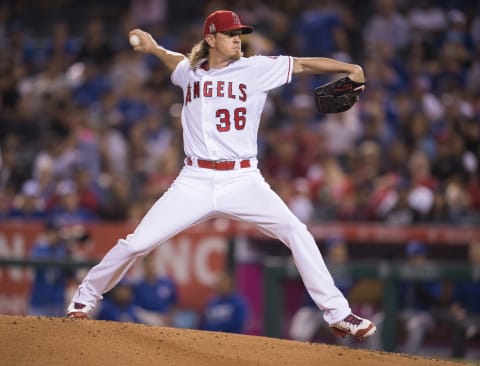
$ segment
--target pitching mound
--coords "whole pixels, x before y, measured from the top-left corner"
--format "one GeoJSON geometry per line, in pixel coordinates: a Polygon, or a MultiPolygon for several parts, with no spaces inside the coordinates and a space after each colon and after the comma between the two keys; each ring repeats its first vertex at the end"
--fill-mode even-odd
{"type": "Polygon", "coordinates": [[[203,365],[207,366],[216,365],[328,365],[409,366],[430,365],[434,366],[462,365],[461,363],[395,354],[351,349],[343,347],[306,343],[262,337],[200,331],[91,320],[80,320],[40,317],[28,317],[1,315],[0,320],[0,362],[2,366],[45,365],[98,365],[107,366],[134,365],[138,366],[167,365],[182,366],[203,365]]]}

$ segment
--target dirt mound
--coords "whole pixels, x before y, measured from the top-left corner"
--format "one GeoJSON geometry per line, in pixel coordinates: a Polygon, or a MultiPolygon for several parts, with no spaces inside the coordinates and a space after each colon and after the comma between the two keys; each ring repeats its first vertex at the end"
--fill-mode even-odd
{"type": "Polygon", "coordinates": [[[1,315],[0,320],[0,365],[7,366],[59,365],[63,366],[78,365],[86,366],[95,365],[109,366],[132,365],[172,365],[176,366],[209,365],[327,365],[331,366],[342,365],[387,365],[391,366],[428,365],[442,366],[463,364],[449,361],[429,359],[389,353],[356,350],[343,347],[275,339],[264,337],[240,335],[161,327],[155,327],[136,324],[108,322],[93,320],[78,320],[42,317],[28,317],[1,315]]]}

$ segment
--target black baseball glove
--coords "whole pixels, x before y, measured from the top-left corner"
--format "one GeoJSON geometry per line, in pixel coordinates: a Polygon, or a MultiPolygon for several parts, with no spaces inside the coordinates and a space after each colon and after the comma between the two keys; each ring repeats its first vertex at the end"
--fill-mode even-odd
{"type": "Polygon", "coordinates": [[[351,108],[359,99],[359,94],[365,89],[365,82],[357,82],[353,81],[347,76],[341,78],[322,85],[315,88],[314,91],[315,100],[317,108],[320,113],[334,113],[343,112],[351,108]]]}

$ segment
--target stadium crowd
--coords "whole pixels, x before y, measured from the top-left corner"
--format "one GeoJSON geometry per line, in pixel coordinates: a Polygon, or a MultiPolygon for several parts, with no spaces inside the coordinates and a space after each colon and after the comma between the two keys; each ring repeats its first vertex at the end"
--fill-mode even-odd
{"type": "Polygon", "coordinates": [[[190,45],[199,40],[204,15],[217,8],[232,8],[257,31],[244,40],[245,54],[290,54],[296,56],[326,56],[363,64],[368,85],[358,104],[345,114],[319,115],[313,105],[312,88],[326,80],[321,77],[296,78],[286,89],[270,95],[264,112],[259,150],[260,166],[269,182],[307,224],[331,220],[368,220],[403,225],[420,222],[466,224],[479,222],[480,199],[479,164],[480,152],[480,9],[474,2],[423,1],[216,1],[185,3],[162,0],[85,1],[59,0],[47,3],[2,1],[0,7],[0,135],[1,157],[0,190],[0,218],[34,219],[52,217],[66,224],[96,220],[136,220],[167,187],[183,164],[180,121],[181,93],[171,86],[167,70],[154,58],[133,52],[126,35],[134,26],[148,30],[164,46],[188,54],[190,45]]]}

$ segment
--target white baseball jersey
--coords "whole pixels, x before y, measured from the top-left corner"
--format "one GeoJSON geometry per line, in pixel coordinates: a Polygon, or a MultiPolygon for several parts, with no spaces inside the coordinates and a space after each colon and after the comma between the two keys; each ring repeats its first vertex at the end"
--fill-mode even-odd
{"type": "Polygon", "coordinates": [[[200,67],[192,69],[187,59],[178,64],[171,77],[173,83],[182,88],[184,97],[184,105],[182,116],[185,155],[211,160],[235,160],[257,156],[257,136],[261,114],[267,95],[268,91],[290,82],[292,77],[293,63],[292,57],[286,56],[271,57],[261,56],[255,56],[248,58],[242,58],[223,68],[206,70],[200,67]]]}

